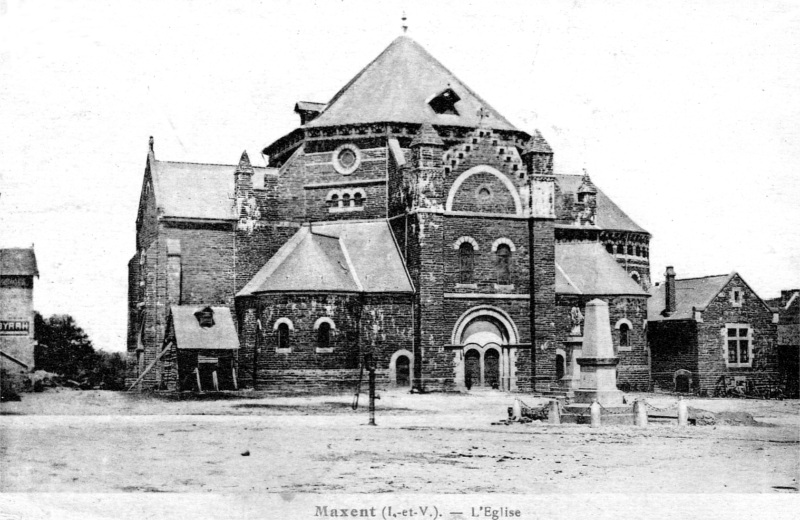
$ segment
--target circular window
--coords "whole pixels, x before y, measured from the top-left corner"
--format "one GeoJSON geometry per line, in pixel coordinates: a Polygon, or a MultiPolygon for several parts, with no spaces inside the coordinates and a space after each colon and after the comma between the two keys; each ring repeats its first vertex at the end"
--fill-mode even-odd
{"type": "Polygon", "coordinates": [[[333,163],[334,167],[339,173],[347,175],[352,173],[357,169],[360,164],[361,159],[359,149],[354,145],[348,143],[337,148],[333,153],[333,163]]]}

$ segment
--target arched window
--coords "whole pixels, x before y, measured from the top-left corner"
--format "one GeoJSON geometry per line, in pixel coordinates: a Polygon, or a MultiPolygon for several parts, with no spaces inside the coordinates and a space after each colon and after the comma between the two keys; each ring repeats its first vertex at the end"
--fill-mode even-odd
{"type": "Polygon", "coordinates": [[[634,251],[632,245],[628,245],[627,248],[627,254],[632,256],[634,251]]]}
{"type": "Polygon", "coordinates": [[[636,246],[635,253],[636,256],[642,256],[642,251],[640,246],[636,246]]]}
{"type": "Polygon", "coordinates": [[[613,244],[609,244],[611,243],[607,244],[606,243],[606,248],[608,253],[613,254],[614,250],[613,244]]]}
{"type": "Polygon", "coordinates": [[[636,272],[635,271],[630,273],[630,277],[637,283],[640,283],[640,275],[636,272]]]}
{"type": "Polygon", "coordinates": [[[498,245],[496,252],[496,269],[497,283],[500,285],[507,285],[511,283],[510,278],[511,250],[507,244],[503,243],[503,244],[498,245]]]}
{"type": "Polygon", "coordinates": [[[619,326],[619,347],[630,347],[630,328],[625,322],[619,326]]]}
{"type": "Polygon", "coordinates": [[[345,193],[342,197],[342,207],[346,208],[350,207],[350,198],[351,198],[349,193],[345,193]]]}
{"type": "Polygon", "coordinates": [[[337,194],[333,194],[328,201],[328,206],[331,208],[337,208],[339,204],[339,195],[337,194]]]}
{"type": "Polygon", "coordinates": [[[277,328],[278,340],[278,349],[286,349],[290,348],[289,339],[289,333],[290,329],[288,323],[280,323],[277,328]]]}
{"type": "Polygon", "coordinates": [[[616,250],[618,255],[619,254],[624,254],[624,247],[622,244],[618,244],[616,250]]]}
{"type": "Polygon", "coordinates": [[[328,322],[322,322],[319,326],[317,330],[317,347],[321,349],[326,349],[330,347],[330,335],[331,327],[328,322]]]}
{"type": "Polygon", "coordinates": [[[357,207],[362,207],[364,202],[362,194],[360,192],[356,192],[354,195],[354,205],[357,207]]]}
{"type": "Polygon", "coordinates": [[[469,284],[473,283],[474,251],[472,244],[469,242],[463,242],[459,247],[459,269],[460,273],[459,278],[461,284],[469,284]]]}

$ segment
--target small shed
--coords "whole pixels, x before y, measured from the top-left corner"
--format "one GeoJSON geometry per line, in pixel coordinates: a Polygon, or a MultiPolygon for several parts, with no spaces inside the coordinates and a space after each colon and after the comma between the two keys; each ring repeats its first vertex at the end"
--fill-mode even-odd
{"type": "Polygon", "coordinates": [[[165,363],[165,371],[176,371],[172,379],[177,379],[177,390],[234,390],[238,388],[237,373],[237,352],[239,348],[239,340],[229,307],[172,305],[170,311],[165,339],[167,347],[173,354],[165,363]]]}

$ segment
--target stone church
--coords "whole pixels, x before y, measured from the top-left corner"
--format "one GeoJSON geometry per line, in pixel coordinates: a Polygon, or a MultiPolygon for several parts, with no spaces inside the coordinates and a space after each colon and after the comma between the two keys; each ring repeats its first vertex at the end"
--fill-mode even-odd
{"type": "Polygon", "coordinates": [[[525,392],[567,389],[575,376],[574,349],[568,337],[578,327],[585,303],[597,297],[609,302],[620,383],[634,388],[649,383],[649,362],[644,331],[650,275],[648,252],[650,236],[584,175],[553,174],[553,151],[538,130],[529,133],[514,126],[410,37],[401,35],[326,103],[297,102],[300,126],[263,149],[268,167],[253,167],[246,153],[232,165],[180,163],[157,160],[151,137],[136,223],[136,253],[129,263],[128,382],[131,387],[176,390],[252,388],[353,388],[366,357],[383,385],[408,386],[423,391],[468,391],[483,387],[525,392]]]}

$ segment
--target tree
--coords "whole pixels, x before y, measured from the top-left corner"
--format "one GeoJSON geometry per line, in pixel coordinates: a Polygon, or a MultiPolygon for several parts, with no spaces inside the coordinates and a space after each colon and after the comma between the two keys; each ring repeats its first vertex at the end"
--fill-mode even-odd
{"type": "Polygon", "coordinates": [[[87,387],[98,387],[116,390],[122,389],[124,385],[125,361],[121,354],[95,350],[87,334],[70,315],[54,315],[45,320],[37,311],[34,316],[34,336],[38,343],[34,353],[36,369],[59,374],[68,380],[78,381],[87,387]]]}
{"type": "Polygon", "coordinates": [[[89,337],[70,315],[54,315],[45,320],[37,311],[34,316],[34,335],[38,345],[34,353],[36,369],[60,374],[69,379],[76,379],[83,376],[94,364],[94,358],[95,350],[89,337]]]}

